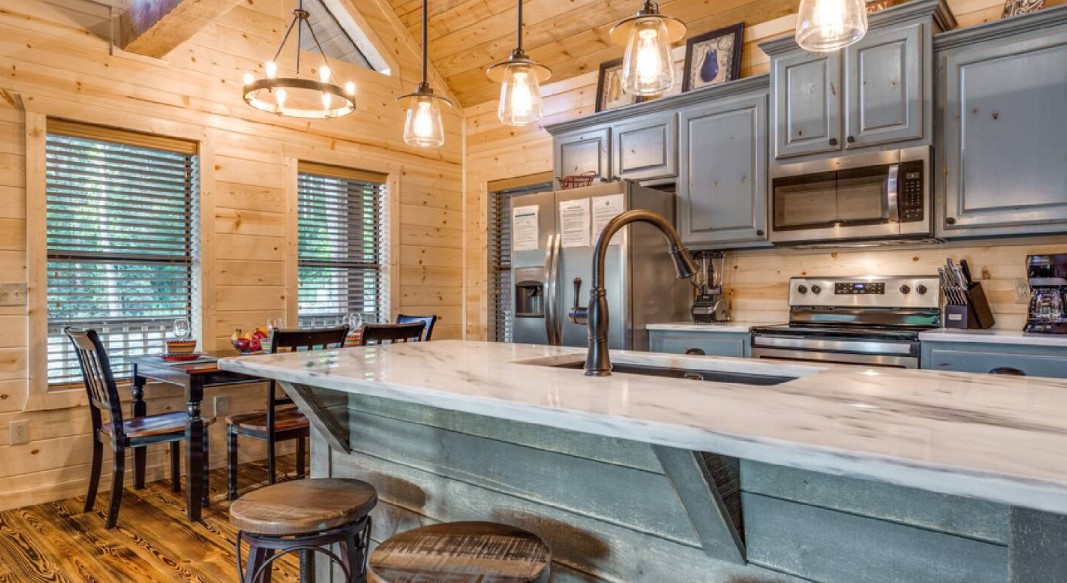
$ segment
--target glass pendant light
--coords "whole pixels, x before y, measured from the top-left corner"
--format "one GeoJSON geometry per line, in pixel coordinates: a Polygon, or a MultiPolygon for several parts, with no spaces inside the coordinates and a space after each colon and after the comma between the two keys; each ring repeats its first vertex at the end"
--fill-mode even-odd
{"type": "Polygon", "coordinates": [[[867,12],[864,0],[801,0],[799,8],[795,38],[798,45],[805,50],[813,52],[822,52],[836,50],[846,47],[862,39],[868,28],[867,12]]]}
{"type": "Polygon", "coordinates": [[[451,101],[434,93],[427,80],[428,45],[427,34],[427,0],[422,1],[422,80],[415,92],[399,97],[397,101],[402,101],[407,111],[405,121],[403,140],[409,145],[426,148],[439,147],[444,144],[445,138],[440,103],[452,106],[451,101]]]}
{"type": "Polygon", "coordinates": [[[658,4],[651,0],[647,0],[641,10],[634,16],[618,22],[609,33],[612,42],[626,46],[620,77],[622,88],[626,93],[643,96],[660,94],[671,88],[675,81],[671,44],[685,37],[688,27],[677,19],[659,13],[658,4]]]}
{"type": "Polygon", "coordinates": [[[503,124],[515,126],[523,126],[537,123],[542,117],[542,104],[540,84],[551,77],[550,69],[531,60],[522,49],[522,0],[518,0],[517,12],[518,18],[516,47],[508,59],[492,66],[487,71],[488,77],[493,81],[501,84],[500,99],[498,106],[498,117],[503,124]]]}

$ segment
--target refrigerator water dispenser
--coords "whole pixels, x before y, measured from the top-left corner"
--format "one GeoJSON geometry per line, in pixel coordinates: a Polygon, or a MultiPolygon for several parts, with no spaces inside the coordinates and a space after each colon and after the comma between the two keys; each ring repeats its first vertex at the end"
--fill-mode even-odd
{"type": "Polygon", "coordinates": [[[517,282],[515,286],[515,318],[544,318],[545,314],[544,287],[544,267],[539,267],[515,268],[515,274],[517,282]]]}

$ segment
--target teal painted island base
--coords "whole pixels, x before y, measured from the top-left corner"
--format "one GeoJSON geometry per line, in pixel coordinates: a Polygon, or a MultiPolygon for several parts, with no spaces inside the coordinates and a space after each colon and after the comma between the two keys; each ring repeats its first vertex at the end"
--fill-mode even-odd
{"type": "Polygon", "coordinates": [[[446,410],[383,398],[335,393],[304,387],[304,397],[318,395],[319,404],[332,397],[329,416],[346,424],[348,452],[330,446],[324,432],[316,430],[312,448],[312,475],[359,478],[376,485],[381,502],[374,514],[373,538],[377,543],[397,531],[433,522],[471,519],[499,521],[524,527],[545,538],[555,557],[553,582],[741,583],[786,582],[1002,583],[1010,581],[1065,581],[1045,578],[1009,578],[1011,515],[1009,506],[891,485],[702,454],[716,487],[695,494],[683,471],[667,477],[662,457],[649,444],[446,410]],[[706,511],[715,508],[714,491],[719,491],[730,523],[736,524],[743,554],[733,561],[725,551],[734,545],[727,532],[710,529],[699,507],[687,510],[686,504],[703,504],[706,511]]]}

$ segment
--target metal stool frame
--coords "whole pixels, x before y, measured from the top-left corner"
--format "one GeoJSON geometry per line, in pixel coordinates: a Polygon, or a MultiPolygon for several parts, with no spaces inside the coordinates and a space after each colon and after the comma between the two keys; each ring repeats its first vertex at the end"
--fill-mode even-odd
{"type": "Polygon", "coordinates": [[[289,553],[301,552],[300,571],[300,581],[313,581],[305,570],[311,568],[310,561],[304,560],[313,552],[322,554],[341,567],[347,583],[367,583],[367,570],[369,543],[372,519],[369,515],[361,520],[320,532],[288,536],[274,536],[238,531],[236,541],[237,568],[238,580],[244,583],[269,582],[269,572],[275,560],[289,553]],[[246,570],[241,558],[242,540],[247,538],[249,542],[248,566],[246,570]],[[344,551],[340,556],[327,547],[335,543],[342,543],[344,551]]]}

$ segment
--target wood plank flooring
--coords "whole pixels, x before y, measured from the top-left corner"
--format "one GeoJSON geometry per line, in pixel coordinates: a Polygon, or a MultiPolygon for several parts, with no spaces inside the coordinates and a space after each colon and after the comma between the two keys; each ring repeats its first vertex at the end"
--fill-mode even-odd
{"type": "MultiPolygon", "coordinates": [[[[234,546],[237,531],[229,524],[225,494],[225,468],[211,472],[211,506],[203,510],[203,523],[189,523],[185,516],[184,493],[171,492],[169,480],[155,481],[142,490],[126,487],[117,527],[109,531],[103,527],[109,492],[100,493],[92,512],[83,514],[84,496],[0,512],[0,583],[60,582],[65,583],[161,583],[165,582],[230,583],[236,581],[234,546]]],[[[265,462],[255,462],[240,466],[239,487],[244,493],[255,485],[268,483],[265,462]]],[[[297,561],[289,556],[274,570],[273,583],[298,582],[297,561]]],[[[289,476],[294,476],[294,456],[280,456],[278,468],[289,476]]],[[[111,479],[105,468],[104,482],[111,479]]]]}

